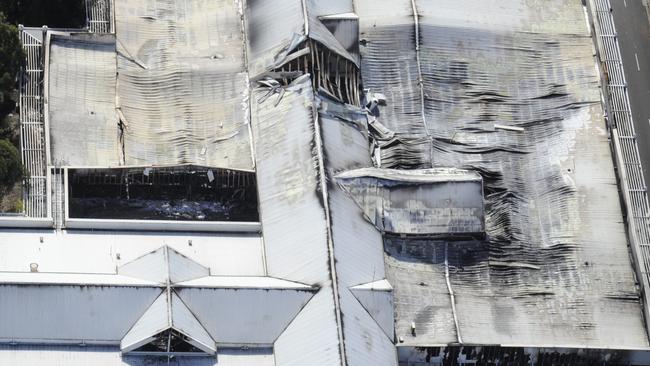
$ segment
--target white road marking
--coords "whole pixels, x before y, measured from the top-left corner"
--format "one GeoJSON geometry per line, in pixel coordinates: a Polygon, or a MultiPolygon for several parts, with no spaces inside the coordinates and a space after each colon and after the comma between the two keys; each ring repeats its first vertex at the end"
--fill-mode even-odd
{"type": "Polygon", "coordinates": [[[626,0],[623,0],[625,8],[626,6],[627,8],[627,5],[626,0]]]}
{"type": "Polygon", "coordinates": [[[638,57],[636,52],[635,54],[635,58],[638,71],[640,71],[640,67],[638,57]]]}

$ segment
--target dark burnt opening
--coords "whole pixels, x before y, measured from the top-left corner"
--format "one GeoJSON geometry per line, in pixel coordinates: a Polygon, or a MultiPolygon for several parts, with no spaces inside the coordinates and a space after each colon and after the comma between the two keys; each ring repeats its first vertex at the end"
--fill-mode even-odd
{"type": "Polygon", "coordinates": [[[134,350],[133,353],[204,353],[204,352],[191,344],[186,336],[172,329],[168,329],[156,335],[152,341],[134,350]]]}
{"type": "Polygon", "coordinates": [[[69,169],[68,174],[69,218],[164,220],[185,221],[223,221],[254,222],[259,221],[256,179],[254,172],[192,166],[148,168],[80,169],[69,169]]]}

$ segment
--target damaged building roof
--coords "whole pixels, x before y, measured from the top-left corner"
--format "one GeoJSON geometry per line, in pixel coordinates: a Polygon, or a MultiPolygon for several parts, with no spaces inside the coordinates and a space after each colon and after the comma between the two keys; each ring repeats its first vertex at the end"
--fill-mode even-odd
{"type": "Polygon", "coordinates": [[[31,173],[46,165],[43,186],[30,179],[28,197],[47,214],[27,216],[21,225],[41,227],[0,231],[0,364],[32,364],[47,355],[52,364],[138,365],[174,362],[180,365],[397,365],[402,350],[455,344],[610,349],[650,349],[630,257],[600,98],[590,36],[580,1],[389,0],[281,0],[277,1],[175,0],[88,0],[90,32],[45,30],[45,36],[31,39],[44,67],[42,77],[23,81],[39,84],[45,103],[29,105],[30,116],[44,117],[24,124],[44,147],[41,155],[25,155],[31,173]],[[192,212],[185,221],[171,219],[189,204],[216,200],[225,211],[218,219],[201,221],[202,212],[192,212]],[[143,218],[105,208],[113,204],[121,210],[178,206],[179,212],[143,218]],[[73,209],[80,199],[102,204],[102,215],[79,217],[73,209]],[[226,208],[254,205],[258,214],[236,216],[226,208]]]}

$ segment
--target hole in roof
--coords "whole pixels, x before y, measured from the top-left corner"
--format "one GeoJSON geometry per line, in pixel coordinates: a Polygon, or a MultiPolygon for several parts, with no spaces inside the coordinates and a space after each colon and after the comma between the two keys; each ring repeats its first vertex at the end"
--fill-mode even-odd
{"type": "Polygon", "coordinates": [[[188,338],[182,334],[172,329],[169,329],[157,334],[152,341],[132,351],[131,353],[164,353],[162,354],[171,353],[190,353],[207,354],[203,351],[189,343],[188,338]]]}
{"type": "Polygon", "coordinates": [[[69,217],[89,219],[125,219],[191,221],[221,221],[252,222],[259,221],[256,179],[254,172],[191,166],[180,167],[148,168],[80,169],[70,169],[68,173],[69,217]]]}

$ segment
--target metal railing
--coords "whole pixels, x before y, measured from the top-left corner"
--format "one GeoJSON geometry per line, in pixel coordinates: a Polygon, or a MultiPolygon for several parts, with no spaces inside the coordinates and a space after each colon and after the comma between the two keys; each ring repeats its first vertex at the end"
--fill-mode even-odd
{"type": "Polygon", "coordinates": [[[24,189],[24,208],[26,216],[38,218],[48,217],[48,208],[46,156],[43,81],[44,77],[43,64],[43,42],[20,26],[20,37],[26,56],[26,61],[20,76],[19,101],[22,162],[26,169],[28,176],[25,180],[24,189]]]}
{"type": "Polygon", "coordinates": [[[114,33],[114,24],[112,15],[113,7],[113,0],[85,0],[86,10],[86,20],[89,31],[93,33],[114,33]]]}
{"type": "Polygon", "coordinates": [[[66,196],[65,191],[66,186],[65,181],[67,178],[66,169],[51,167],[51,189],[52,217],[54,222],[54,226],[56,229],[60,229],[64,226],[65,216],[65,209],[67,204],[65,201],[66,196]]]}
{"type": "Polygon", "coordinates": [[[650,320],[649,312],[650,300],[650,206],[648,202],[647,188],[644,180],[628,94],[627,83],[624,71],[617,34],[612,13],[612,8],[609,0],[590,0],[590,5],[594,22],[598,49],[604,76],[604,96],[609,117],[608,125],[611,131],[621,188],[627,213],[628,234],[631,250],[635,263],[635,268],[644,304],[644,313],[647,327],[650,320]]]}

